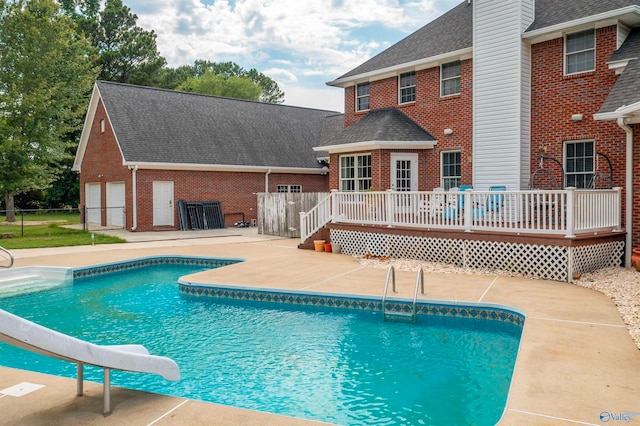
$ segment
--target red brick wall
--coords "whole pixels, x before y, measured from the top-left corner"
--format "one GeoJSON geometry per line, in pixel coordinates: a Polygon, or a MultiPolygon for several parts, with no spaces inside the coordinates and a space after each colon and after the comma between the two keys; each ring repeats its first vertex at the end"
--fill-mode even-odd
{"type": "MultiPolygon", "coordinates": [[[[461,94],[443,97],[440,96],[440,66],[416,72],[416,102],[398,105],[398,77],[392,77],[370,83],[370,110],[388,107],[396,107],[433,136],[438,142],[433,150],[413,151],[392,150],[379,152],[372,158],[373,184],[376,189],[387,190],[390,184],[389,165],[391,152],[419,152],[419,190],[430,190],[440,185],[440,153],[444,151],[461,150],[461,160],[462,184],[472,184],[472,165],[471,161],[472,145],[472,60],[466,60],[461,62],[461,94]],[[453,129],[453,135],[445,136],[443,131],[448,128],[453,129]]],[[[350,126],[366,115],[366,112],[356,112],[354,99],[355,87],[347,87],[345,91],[345,127],[350,126]]],[[[339,156],[332,154],[330,185],[332,189],[338,189],[339,156]]]]}
{"type": "MultiPolygon", "coordinates": [[[[625,188],[625,132],[613,121],[594,121],[593,114],[597,113],[617,79],[614,71],[608,69],[606,63],[616,48],[616,26],[612,26],[596,30],[596,70],[569,76],[563,75],[564,54],[563,49],[563,38],[556,39],[532,45],[532,81],[531,168],[532,174],[539,166],[539,154],[543,152],[564,164],[564,142],[574,140],[595,140],[595,150],[609,156],[613,166],[613,186],[625,188]],[[573,122],[572,114],[583,114],[582,121],[573,122]]],[[[561,170],[549,161],[545,161],[545,168],[552,168],[557,173],[556,178],[561,183],[561,170]]],[[[605,161],[600,157],[599,162],[601,166],[605,161]]]]}
{"type": "Polygon", "coordinates": [[[632,240],[633,238],[632,246],[636,248],[640,247],[640,123],[632,126],[634,136],[633,145],[633,184],[632,182],[633,190],[633,199],[632,240]]]}
{"type": "MultiPolygon", "coordinates": [[[[243,212],[247,221],[257,217],[257,198],[255,193],[265,191],[265,173],[144,170],[140,168],[137,172],[137,231],[153,231],[153,181],[174,181],[174,201],[222,201],[223,213],[243,212]]],[[[85,205],[85,183],[101,183],[102,207],[106,206],[106,182],[125,182],[126,220],[125,228],[130,229],[133,224],[132,172],[122,165],[123,160],[112,131],[109,125],[103,105],[99,103],[83,160],[80,178],[81,205],[85,205]],[[105,119],[106,127],[104,134],[100,132],[100,119],[105,119]]],[[[277,185],[302,185],[303,192],[325,192],[329,191],[327,175],[320,175],[270,173],[269,178],[269,192],[277,192],[277,185]]],[[[226,221],[227,227],[242,219],[242,215],[229,215],[226,221]]],[[[174,208],[174,229],[179,229],[177,209],[174,208]]],[[[103,212],[102,223],[106,224],[106,216],[103,212]]]]}

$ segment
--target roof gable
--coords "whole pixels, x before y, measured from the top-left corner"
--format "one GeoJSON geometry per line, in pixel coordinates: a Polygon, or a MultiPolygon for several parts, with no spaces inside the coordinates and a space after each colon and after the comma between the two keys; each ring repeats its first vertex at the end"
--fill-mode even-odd
{"type": "MultiPolygon", "coordinates": [[[[336,112],[233,99],[99,81],[96,85],[97,93],[103,103],[126,164],[143,163],[221,165],[321,169],[311,148],[336,132],[335,126],[325,127],[325,119],[343,116],[336,112]]],[[[81,164],[76,160],[76,168],[81,164]]]]}

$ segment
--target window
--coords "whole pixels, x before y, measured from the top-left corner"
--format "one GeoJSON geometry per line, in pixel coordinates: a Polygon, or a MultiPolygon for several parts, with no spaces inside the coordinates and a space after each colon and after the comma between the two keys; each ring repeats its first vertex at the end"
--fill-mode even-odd
{"type": "Polygon", "coordinates": [[[369,110],[370,100],[370,87],[369,83],[356,84],[356,111],[362,111],[369,110]]]}
{"type": "Polygon", "coordinates": [[[595,70],[595,30],[588,30],[566,35],[565,42],[565,47],[566,63],[565,68],[566,74],[571,74],[595,70]]]}
{"type": "Polygon", "coordinates": [[[587,188],[593,188],[594,160],[594,141],[578,141],[576,142],[567,142],[565,146],[565,163],[566,187],[587,188]]]}
{"type": "Polygon", "coordinates": [[[461,65],[461,61],[456,61],[441,65],[441,96],[446,96],[460,93],[461,65]]]}
{"type": "Polygon", "coordinates": [[[408,73],[400,74],[399,79],[399,84],[400,92],[399,90],[400,104],[405,103],[414,102],[416,98],[416,72],[410,72],[408,73]]]}
{"type": "Polygon", "coordinates": [[[441,157],[441,175],[442,187],[446,190],[455,187],[459,187],[461,182],[461,151],[451,151],[449,152],[442,152],[441,157]]]}
{"type": "Polygon", "coordinates": [[[100,131],[101,133],[105,133],[105,121],[106,120],[102,119],[100,121],[100,131]]]}
{"type": "Polygon", "coordinates": [[[362,155],[344,156],[340,157],[340,190],[348,192],[359,191],[365,191],[371,189],[371,155],[369,154],[362,155]]]}
{"type": "Polygon", "coordinates": [[[277,188],[277,192],[280,193],[298,193],[302,192],[302,186],[300,185],[278,185],[277,188]]]}

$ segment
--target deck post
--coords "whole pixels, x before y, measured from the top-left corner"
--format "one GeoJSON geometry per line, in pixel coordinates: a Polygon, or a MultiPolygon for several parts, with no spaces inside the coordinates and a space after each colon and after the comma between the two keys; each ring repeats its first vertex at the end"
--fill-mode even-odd
{"type": "MultiPolygon", "coordinates": [[[[615,227],[614,232],[621,232],[622,230],[622,222],[621,217],[622,219],[621,211],[617,209],[616,210],[616,223],[615,227]]],[[[622,188],[620,187],[611,188],[616,191],[617,196],[616,197],[616,201],[615,205],[619,208],[621,208],[622,204],[621,202],[622,198],[622,188]]],[[[626,225],[629,230],[631,227],[630,225],[626,225]]]]}
{"type": "Polygon", "coordinates": [[[389,228],[393,227],[394,221],[394,207],[397,202],[395,192],[391,189],[387,189],[385,196],[386,203],[387,226],[389,228]]]}
{"type": "Polygon", "coordinates": [[[461,196],[465,197],[463,201],[464,209],[464,224],[463,222],[465,232],[472,232],[473,208],[473,195],[472,197],[473,190],[469,189],[461,192],[461,196]]]}
{"type": "Polygon", "coordinates": [[[567,192],[566,218],[566,224],[567,228],[565,238],[575,238],[575,195],[576,187],[569,187],[564,190],[567,192]]]}
{"type": "Polygon", "coordinates": [[[104,404],[103,409],[103,415],[107,415],[111,413],[110,400],[110,368],[104,368],[103,394],[103,400],[104,404]]]}
{"type": "Polygon", "coordinates": [[[83,363],[78,362],[80,363],[77,363],[77,396],[83,396],[83,363]]]}

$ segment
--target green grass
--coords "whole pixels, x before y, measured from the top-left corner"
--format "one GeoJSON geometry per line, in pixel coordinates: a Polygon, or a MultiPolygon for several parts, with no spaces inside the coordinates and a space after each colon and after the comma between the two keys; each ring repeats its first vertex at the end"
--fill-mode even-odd
{"type": "Polygon", "coordinates": [[[10,249],[75,246],[91,244],[91,233],[95,236],[94,244],[110,244],[127,242],[120,238],[88,231],[64,228],[61,226],[80,223],[80,215],[62,212],[41,214],[43,213],[24,215],[25,225],[22,227],[20,215],[16,217],[17,221],[14,225],[0,225],[0,246],[10,249]],[[49,223],[38,225],[32,225],[27,222],[39,221],[51,221],[53,220],[62,222],[49,223]]]}

